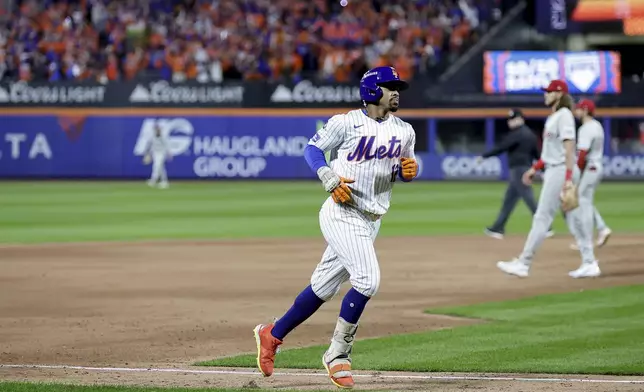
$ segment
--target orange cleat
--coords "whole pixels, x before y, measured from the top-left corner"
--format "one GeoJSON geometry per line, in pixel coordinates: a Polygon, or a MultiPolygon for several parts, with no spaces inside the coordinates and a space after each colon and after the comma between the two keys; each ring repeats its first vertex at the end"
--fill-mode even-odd
{"type": "Polygon", "coordinates": [[[264,377],[270,377],[273,373],[275,356],[282,341],[272,336],[271,332],[273,328],[274,324],[259,324],[254,329],[254,334],[257,345],[257,366],[264,377]]]}
{"type": "Polygon", "coordinates": [[[351,369],[351,365],[350,360],[342,358],[338,358],[328,363],[323,356],[322,360],[324,365],[333,384],[337,387],[343,389],[349,389],[353,388],[355,384],[352,376],[351,369]]]}

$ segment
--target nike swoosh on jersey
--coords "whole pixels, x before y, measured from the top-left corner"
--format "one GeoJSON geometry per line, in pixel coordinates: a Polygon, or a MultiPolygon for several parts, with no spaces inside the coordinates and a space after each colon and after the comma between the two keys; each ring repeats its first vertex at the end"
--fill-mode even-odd
{"type": "Polygon", "coordinates": [[[355,125],[353,126],[355,130],[356,129],[361,127],[365,124],[359,124],[361,125],[355,125]]]}

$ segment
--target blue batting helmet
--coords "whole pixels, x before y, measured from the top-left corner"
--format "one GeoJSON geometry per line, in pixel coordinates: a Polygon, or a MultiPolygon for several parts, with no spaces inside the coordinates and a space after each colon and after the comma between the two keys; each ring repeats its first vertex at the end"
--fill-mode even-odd
{"type": "Polygon", "coordinates": [[[387,66],[373,68],[364,74],[360,82],[360,95],[362,100],[366,103],[377,103],[383,97],[383,92],[380,86],[384,86],[392,90],[402,91],[407,89],[409,85],[406,81],[401,80],[395,68],[387,66]]]}

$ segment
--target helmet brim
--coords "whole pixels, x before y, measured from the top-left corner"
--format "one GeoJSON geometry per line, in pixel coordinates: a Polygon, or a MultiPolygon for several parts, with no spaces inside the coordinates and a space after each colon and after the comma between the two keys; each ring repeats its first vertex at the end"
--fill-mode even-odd
{"type": "Polygon", "coordinates": [[[385,87],[390,90],[401,91],[407,90],[409,88],[409,84],[405,81],[401,80],[394,80],[392,81],[378,83],[379,86],[385,87]]]}

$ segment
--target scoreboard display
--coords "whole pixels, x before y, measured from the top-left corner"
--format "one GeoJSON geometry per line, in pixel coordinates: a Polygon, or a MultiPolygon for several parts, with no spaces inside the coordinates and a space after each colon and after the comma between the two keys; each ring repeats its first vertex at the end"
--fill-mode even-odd
{"type": "Polygon", "coordinates": [[[547,86],[550,81],[556,79],[562,79],[567,81],[571,94],[616,94],[621,92],[620,54],[615,52],[601,51],[574,52],[531,51],[490,51],[484,53],[483,89],[486,94],[543,94],[541,88],[547,86]]]}
{"type": "Polygon", "coordinates": [[[537,0],[536,4],[537,28],[544,33],[573,33],[577,32],[584,33],[596,32],[613,33],[622,33],[628,35],[644,35],[644,0],[537,0]]]}

